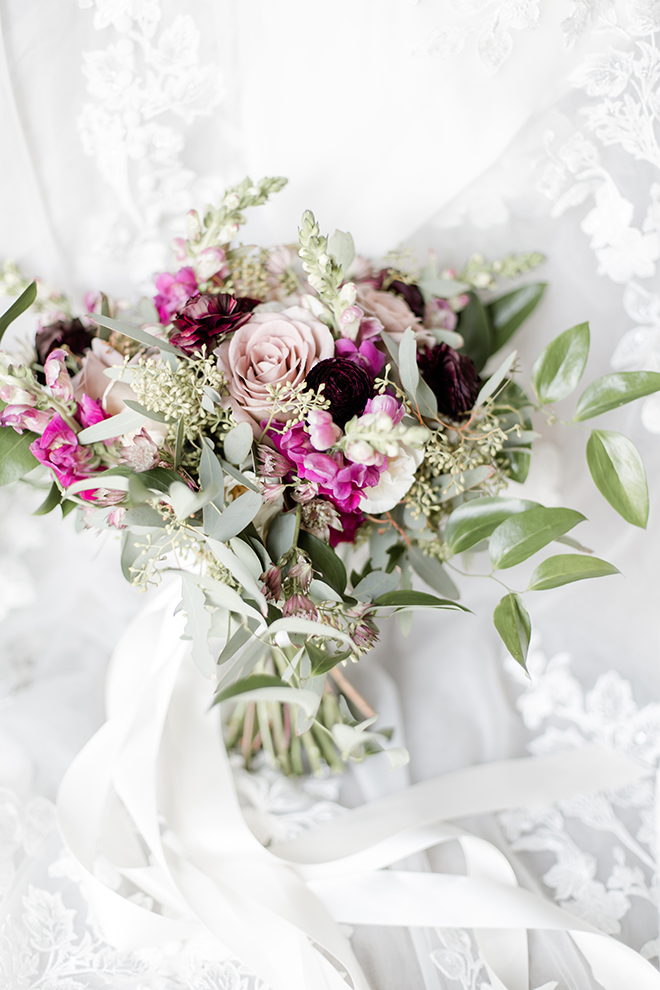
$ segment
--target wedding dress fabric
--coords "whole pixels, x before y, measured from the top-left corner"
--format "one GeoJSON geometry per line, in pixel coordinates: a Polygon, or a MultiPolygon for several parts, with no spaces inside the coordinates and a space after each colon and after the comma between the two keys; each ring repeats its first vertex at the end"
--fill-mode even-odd
{"type": "MultiPolygon", "coordinates": [[[[288,174],[290,187],[249,222],[247,236],[266,243],[292,239],[301,209],[313,208],[323,227],[350,229],[362,251],[378,254],[406,239],[420,257],[432,246],[443,263],[459,265],[473,249],[497,258],[512,250],[542,250],[549,258],[538,275],[551,283],[541,308],[516,342],[526,368],[551,336],[587,318],[592,322],[590,373],[660,367],[660,197],[658,132],[660,15],[654,3],[500,1],[337,3],[322,10],[301,1],[174,4],[166,0],[92,0],[20,3],[3,0],[0,117],[4,141],[1,254],[77,296],[91,287],[134,298],[148,289],[150,274],[169,265],[167,245],[187,208],[202,205],[244,174],[288,174]]],[[[478,580],[463,582],[464,599],[480,616],[416,617],[407,640],[392,623],[374,657],[350,673],[406,739],[411,767],[389,775],[375,757],[341,784],[331,779],[292,784],[264,768],[256,776],[235,770],[246,818],[262,840],[284,841],[360,802],[472,764],[604,743],[653,772],[634,787],[459,822],[503,851],[523,884],[658,963],[657,811],[653,776],[660,754],[657,647],[657,540],[659,403],[653,397],[608,419],[634,439],[646,462],[652,492],[649,531],[630,531],[596,495],[585,467],[578,431],[546,428],[526,491],[547,504],[569,504],[589,516],[579,538],[618,566],[626,577],[551,592],[530,604],[535,631],[528,683],[505,657],[489,618],[493,602],[478,580]]],[[[114,546],[73,531],[73,521],[31,518],[39,494],[3,489],[1,541],[0,880],[5,892],[0,972],[12,990],[42,987],[264,988],[264,984],[207,936],[121,952],[107,943],[82,893],[80,867],[60,847],[51,802],[66,766],[102,720],[103,667],[121,631],[144,603],[121,583],[114,546]]],[[[444,928],[359,927],[352,934],[353,948],[373,989],[480,990],[494,986],[469,930],[444,928]]],[[[570,939],[560,932],[531,935],[531,985],[581,990],[598,986],[570,939]]],[[[411,864],[420,871],[460,872],[460,857],[443,845],[411,864]]],[[[122,881],[108,861],[100,879],[118,888],[122,881]]]]}

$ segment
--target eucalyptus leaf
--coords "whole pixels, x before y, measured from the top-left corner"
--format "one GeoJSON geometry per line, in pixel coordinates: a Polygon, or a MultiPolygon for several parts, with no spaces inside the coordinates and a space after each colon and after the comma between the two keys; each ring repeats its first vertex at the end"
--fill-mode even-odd
{"type": "Polygon", "coordinates": [[[425,554],[417,546],[412,546],[408,551],[408,559],[412,568],[425,583],[445,598],[456,600],[461,596],[458,589],[445,569],[439,561],[425,554]]]}
{"type": "Polygon", "coordinates": [[[419,380],[419,370],[417,364],[417,349],[414,331],[409,326],[405,331],[399,345],[398,358],[399,371],[402,384],[410,399],[414,402],[419,380]]]}
{"type": "Polygon", "coordinates": [[[284,632],[337,640],[339,642],[352,643],[349,635],[327,624],[297,617],[286,617],[277,620],[269,625],[268,630],[269,635],[273,636],[279,632],[284,632]]]}
{"type": "Polygon", "coordinates": [[[37,284],[34,280],[22,293],[15,301],[0,317],[0,342],[9,325],[31,306],[37,298],[37,284]]]}
{"type": "Polygon", "coordinates": [[[109,471],[89,476],[74,483],[65,490],[64,497],[69,497],[84,491],[105,488],[127,492],[129,488],[129,477],[123,474],[116,474],[109,471]]]}
{"type": "Polygon", "coordinates": [[[636,372],[623,372],[604,376],[591,382],[579,398],[576,412],[573,421],[583,421],[660,390],[660,373],[649,371],[638,371],[636,372]]]}
{"type": "Polygon", "coordinates": [[[507,519],[496,528],[491,535],[489,543],[489,552],[494,569],[504,569],[520,563],[585,519],[583,515],[575,510],[560,507],[552,508],[537,506],[507,519]]]}
{"type": "Polygon", "coordinates": [[[483,368],[490,355],[494,350],[492,329],[489,316],[477,294],[470,292],[468,305],[462,310],[459,316],[458,331],[465,340],[464,351],[473,361],[478,372],[483,368]]]}
{"type": "Polygon", "coordinates": [[[168,423],[169,419],[162,413],[157,412],[148,409],[135,400],[125,399],[124,401],[124,405],[135,412],[140,414],[144,417],[161,423],[168,423]]]}
{"type": "Polygon", "coordinates": [[[448,299],[461,294],[469,290],[471,286],[467,283],[452,279],[444,279],[432,276],[422,277],[417,284],[426,302],[434,298],[448,299]]]}
{"type": "Polygon", "coordinates": [[[200,672],[206,677],[210,677],[216,666],[208,641],[212,618],[211,613],[206,607],[206,599],[202,590],[186,573],[182,571],[182,592],[183,608],[187,616],[184,637],[192,641],[192,657],[200,672]]]}
{"type": "Polygon", "coordinates": [[[203,438],[199,472],[199,480],[203,490],[213,486],[219,489],[218,495],[203,507],[203,531],[208,536],[212,536],[214,528],[224,509],[224,475],[219,461],[207,438],[203,438]]]}
{"type": "Polygon", "coordinates": [[[228,461],[224,459],[220,459],[220,463],[224,472],[230,475],[243,486],[255,492],[259,493],[259,490],[254,481],[248,478],[233,465],[228,461]]]}
{"type": "Polygon", "coordinates": [[[240,533],[252,522],[262,506],[262,499],[260,495],[248,489],[226,506],[224,510],[213,522],[212,532],[207,535],[222,543],[226,542],[240,533]]]}
{"type": "Polygon", "coordinates": [[[642,460],[635,446],[627,437],[611,431],[593,430],[587,443],[586,452],[587,463],[594,482],[601,493],[614,509],[628,522],[641,528],[646,528],[649,510],[649,501],[646,477],[642,460]]]}
{"type": "Polygon", "coordinates": [[[588,323],[582,323],[564,332],[548,344],[534,363],[531,373],[531,383],[540,402],[544,404],[557,402],[571,394],[577,386],[584,371],[589,352],[590,336],[588,323]]]}
{"type": "Polygon", "coordinates": [[[580,580],[616,574],[620,573],[618,569],[608,562],[597,557],[583,556],[576,554],[563,554],[547,558],[536,568],[531,577],[528,590],[547,590],[580,580]]]}
{"type": "Polygon", "coordinates": [[[336,590],[340,594],[344,593],[347,583],[347,574],[343,563],[332,547],[306,531],[301,530],[298,539],[298,546],[310,556],[314,569],[319,572],[323,580],[336,590]]]}
{"type": "Polygon", "coordinates": [[[526,662],[531,635],[531,621],[528,613],[520,596],[512,592],[502,598],[496,607],[493,614],[493,620],[495,627],[511,656],[527,671],[526,662]]]}
{"type": "Polygon", "coordinates": [[[440,495],[435,497],[441,502],[445,502],[480,484],[493,475],[495,469],[490,465],[481,465],[453,475],[442,475],[432,480],[433,486],[441,489],[440,495]]]}
{"type": "Polygon", "coordinates": [[[398,372],[399,351],[399,347],[388,333],[384,331],[380,331],[380,335],[386,346],[389,356],[390,362],[398,372]]]}
{"type": "Polygon", "coordinates": [[[137,327],[126,324],[106,316],[96,313],[89,313],[90,318],[100,325],[145,345],[145,346],[157,348],[163,351],[185,358],[186,354],[166,341],[156,337],[137,327]]]}
{"type": "Polygon", "coordinates": [[[320,676],[328,672],[343,661],[348,659],[352,654],[352,650],[348,649],[340,652],[327,652],[315,646],[310,641],[304,646],[311,663],[311,676],[316,677],[320,676]]]}
{"type": "Polygon", "coordinates": [[[258,628],[258,624],[248,618],[247,625],[240,625],[236,632],[232,635],[219,655],[217,662],[220,665],[227,661],[253,637],[258,628]]]}
{"type": "Polygon", "coordinates": [[[448,520],[445,531],[445,540],[452,554],[457,554],[469,549],[489,537],[500,524],[510,517],[536,507],[538,503],[528,500],[498,496],[487,496],[464,503],[452,512],[448,520]]]}
{"type": "Polygon", "coordinates": [[[279,676],[263,673],[251,675],[236,682],[229,687],[224,689],[216,694],[215,703],[227,700],[239,694],[248,693],[259,688],[268,687],[287,687],[286,683],[279,676]]]}
{"type": "Polygon", "coordinates": [[[315,603],[326,601],[333,601],[340,603],[343,601],[342,596],[336,591],[323,581],[317,579],[313,579],[310,584],[309,591],[309,595],[315,603]]]}
{"type": "Polygon", "coordinates": [[[235,590],[227,584],[208,575],[203,575],[187,572],[172,568],[170,572],[181,575],[185,574],[188,580],[193,581],[202,588],[209,603],[216,607],[224,608],[229,611],[255,620],[259,628],[265,628],[265,618],[235,590]]]}
{"type": "Polygon", "coordinates": [[[169,494],[169,499],[178,521],[184,520],[197,512],[219,495],[221,490],[215,484],[198,492],[192,491],[187,485],[180,481],[176,481],[170,485],[169,494]]]}
{"type": "Polygon", "coordinates": [[[486,307],[492,322],[494,351],[498,350],[506,344],[511,337],[536,308],[542,298],[547,283],[539,282],[525,285],[490,302],[486,307]]]}
{"type": "Polygon", "coordinates": [[[292,547],[296,528],[296,513],[293,511],[276,515],[271,521],[266,538],[266,547],[272,560],[276,562],[292,547]]]}
{"type": "Polygon", "coordinates": [[[517,356],[517,350],[514,350],[501,364],[492,376],[484,383],[479,392],[475,403],[474,408],[478,408],[496,391],[509,375],[510,370],[517,356]]]}
{"type": "Polygon", "coordinates": [[[382,570],[371,570],[354,588],[351,595],[360,601],[370,601],[385,593],[395,590],[399,583],[400,577],[399,573],[388,573],[382,570]]]}
{"type": "Polygon", "coordinates": [[[334,234],[329,237],[327,249],[341,267],[345,276],[353,261],[355,256],[355,248],[352,234],[338,230],[335,230],[334,234]]]}
{"type": "Polygon", "coordinates": [[[250,453],[254,436],[252,428],[248,422],[242,422],[228,432],[224,439],[223,444],[225,458],[231,463],[235,465],[240,466],[250,453]]]}
{"type": "MultiPolygon", "coordinates": [[[[225,567],[240,584],[248,595],[255,601],[263,615],[266,615],[268,610],[266,600],[254,575],[243,559],[242,559],[226,544],[211,538],[207,542],[214,555],[221,565],[225,567]]],[[[233,545],[241,544],[241,540],[232,540],[233,545]]]]}
{"type": "Polygon", "coordinates": [[[134,526],[160,528],[165,528],[165,521],[162,516],[157,510],[146,505],[142,505],[127,509],[123,519],[123,523],[128,526],[134,526]]]}
{"type": "Polygon", "coordinates": [[[254,678],[270,676],[257,674],[236,683],[233,688],[243,685],[240,691],[232,691],[231,695],[227,695],[223,692],[215,698],[214,704],[225,699],[225,697],[241,698],[246,697],[252,701],[265,701],[298,706],[310,718],[314,716],[318,710],[320,696],[309,690],[289,687],[282,680],[280,684],[265,685],[256,687],[249,683],[254,678]]]}
{"type": "Polygon", "coordinates": [[[78,443],[86,445],[118,437],[139,429],[148,417],[145,413],[139,412],[127,407],[118,414],[86,428],[78,434],[78,443]]]}
{"type": "Polygon", "coordinates": [[[39,463],[29,449],[30,445],[38,439],[38,435],[29,431],[25,431],[21,434],[17,433],[12,427],[0,427],[0,487],[18,480],[35,468],[39,463]]]}

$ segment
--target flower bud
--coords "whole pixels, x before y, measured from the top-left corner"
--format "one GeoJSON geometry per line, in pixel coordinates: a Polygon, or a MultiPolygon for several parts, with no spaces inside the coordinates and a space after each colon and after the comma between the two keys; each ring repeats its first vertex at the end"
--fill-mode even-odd
{"type": "Polygon", "coordinates": [[[306,596],[299,594],[295,594],[284,602],[282,609],[282,613],[283,617],[290,617],[295,616],[314,621],[318,621],[319,617],[317,608],[311,600],[306,596]]]}
{"type": "Polygon", "coordinates": [[[192,241],[198,240],[201,236],[202,230],[200,219],[196,210],[192,209],[187,212],[185,223],[187,238],[192,241]]]}
{"type": "Polygon", "coordinates": [[[281,588],[282,578],[281,569],[275,565],[271,565],[261,576],[261,580],[264,585],[263,591],[267,599],[273,601],[279,600],[281,593],[281,588]]]}

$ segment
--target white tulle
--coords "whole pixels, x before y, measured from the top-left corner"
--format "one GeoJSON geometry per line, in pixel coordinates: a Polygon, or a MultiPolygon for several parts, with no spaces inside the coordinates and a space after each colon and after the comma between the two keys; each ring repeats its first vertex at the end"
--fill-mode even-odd
{"type": "MultiPolygon", "coordinates": [[[[3,138],[0,255],[17,259],[24,271],[78,294],[95,288],[133,298],[147,289],[150,272],[170,265],[167,246],[188,207],[201,205],[244,174],[288,174],[291,186],[248,224],[248,236],[266,242],[293,240],[301,209],[313,208],[324,228],[350,229],[363,252],[380,254],[407,238],[420,257],[431,246],[442,264],[460,265],[473,249],[495,258],[513,250],[542,250],[549,259],[538,275],[551,283],[541,307],[517,342],[527,369],[544,343],[565,327],[591,320],[591,377],[612,370],[660,369],[659,94],[660,15],[652,0],[537,2],[530,0],[343,0],[331,5],[259,0],[84,0],[53,3],[6,0],[0,6],[0,122],[3,138]]],[[[632,532],[598,497],[584,465],[582,435],[560,427],[546,432],[527,489],[530,497],[579,508],[589,519],[577,536],[626,575],[546,594],[530,604],[536,637],[530,685],[509,669],[488,616],[496,596],[462,581],[465,599],[481,617],[416,615],[409,638],[389,627],[374,657],[351,672],[390,724],[401,725],[411,754],[410,776],[373,761],[356,768],[337,793],[333,781],[312,781],[303,790],[268,773],[236,778],[248,819],[259,838],[282,841],[349,806],[473,763],[603,743],[655,770],[660,758],[657,591],[660,409],[654,397],[601,420],[631,436],[646,461],[652,497],[649,530],[632,532]]],[[[60,851],[49,800],[69,762],[102,721],[102,671],[122,628],[143,604],[118,574],[116,546],[73,532],[73,521],[30,517],[42,493],[5,489],[0,492],[0,877],[4,921],[0,971],[11,990],[144,987],[150,990],[266,990],[246,968],[204,938],[121,954],[104,941],[82,895],[75,864],[60,851]]],[[[460,823],[504,851],[520,881],[657,963],[660,950],[657,899],[658,814],[653,780],[616,793],[483,817],[460,823]]],[[[357,927],[352,934],[353,949],[374,990],[490,990],[495,987],[469,931],[357,927]]],[[[595,990],[598,986],[568,936],[558,932],[530,938],[530,988],[595,990]]],[[[459,867],[448,846],[416,858],[414,869],[453,872],[459,867]]]]}

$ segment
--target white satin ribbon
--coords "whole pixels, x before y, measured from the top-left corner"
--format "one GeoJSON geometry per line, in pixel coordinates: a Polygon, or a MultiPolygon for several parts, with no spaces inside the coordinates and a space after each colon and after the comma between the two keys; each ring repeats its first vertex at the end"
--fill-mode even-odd
{"type": "Polygon", "coordinates": [[[536,894],[520,888],[510,863],[495,846],[448,823],[448,819],[555,801],[579,793],[619,787],[641,778],[646,772],[613,752],[589,746],[571,753],[476,766],[431,780],[362,806],[287,843],[264,848],[251,832],[241,811],[221,733],[218,709],[209,710],[209,686],[188,658],[189,646],[181,640],[182,618],[172,614],[179,595],[170,588],[149,604],[128,629],[113,656],[108,683],[108,721],[73,761],[61,786],[58,803],[62,833],[84,874],[89,894],[108,940],[125,950],[209,932],[274,990],[342,990],[371,990],[338,923],[474,928],[494,984],[509,990],[529,990],[526,930],[534,928],[568,931],[605,990],[660,990],[660,974],[636,952],[536,894]],[[410,855],[451,839],[459,840],[466,860],[466,876],[384,869],[410,855]],[[101,851],[129,881],[161,903],[161,914],[144,908],[106,886],[95,875],[95,861],[101,851]]]}

